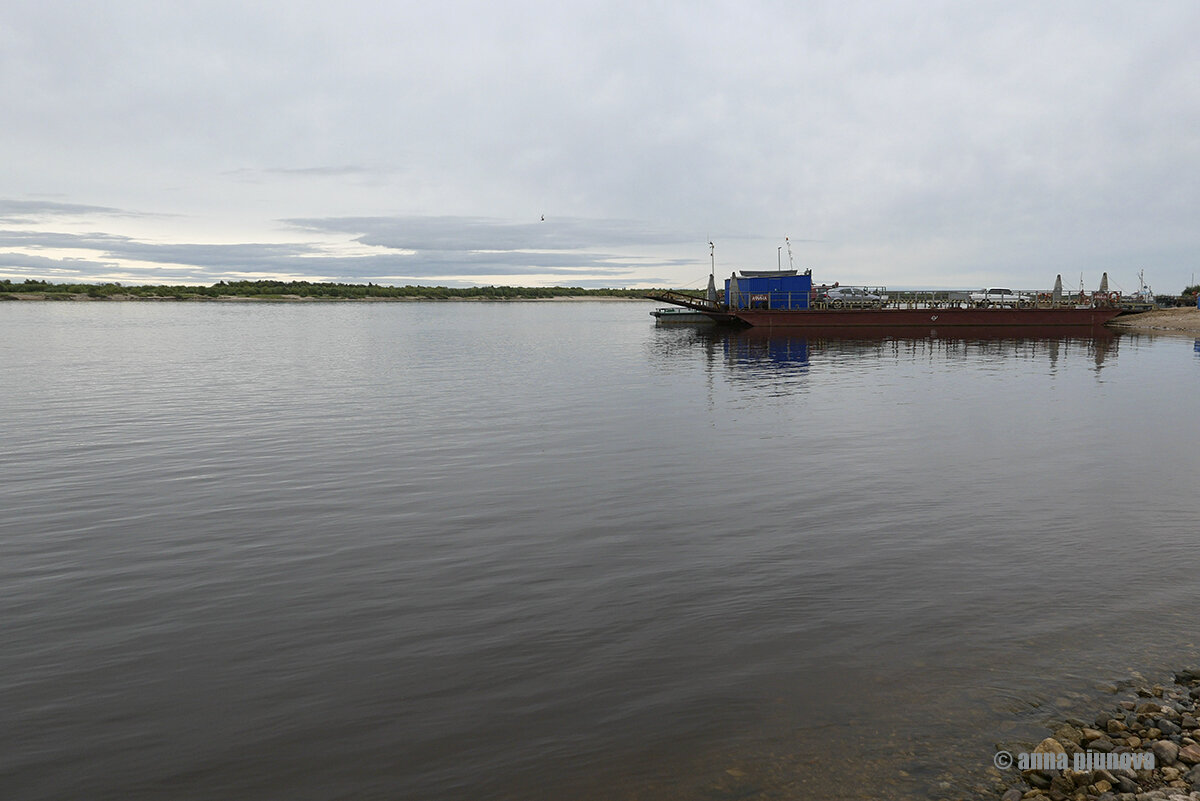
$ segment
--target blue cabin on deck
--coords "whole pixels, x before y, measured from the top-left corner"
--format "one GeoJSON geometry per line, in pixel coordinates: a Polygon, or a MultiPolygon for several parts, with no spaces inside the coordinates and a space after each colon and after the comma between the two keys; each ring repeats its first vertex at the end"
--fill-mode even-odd
{"type": "Polygon", "coordinates": [[[809,309],[812,286],[812,278],[810,274],[787,274],[783,275],[739,277],[735,275],[725,281],[725,298],[728,305],[733,308],[809,309]]]}

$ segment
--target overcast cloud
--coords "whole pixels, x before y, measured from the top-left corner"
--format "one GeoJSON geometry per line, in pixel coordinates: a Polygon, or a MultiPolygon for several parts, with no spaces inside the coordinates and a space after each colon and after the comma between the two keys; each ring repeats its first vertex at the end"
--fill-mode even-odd
{"type": "Polygon", "coordinates": [[[1134,288],[1139,268],[1158,291],[1177,291],[1193,279],[1200,251],[1200,47],[1200,5],[1192,0],[1157,2],[889,2],[649,4],[328,2],[168,3],[110,0],[104,4],[9,2],[0,14],[0,277],[207,283],[238,277],[451,284],[702,285],[713,240],[718,272],[774,266],[789,235],[796,263],[825,280],[898,286],[1050,286],[1055,275],[1134,288]]]}

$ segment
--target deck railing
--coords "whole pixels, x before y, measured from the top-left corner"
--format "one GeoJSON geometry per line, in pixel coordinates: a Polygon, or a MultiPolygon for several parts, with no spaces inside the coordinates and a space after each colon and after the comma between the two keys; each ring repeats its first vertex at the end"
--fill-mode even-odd
{"type": "Polygon", "coordinates": [[[974,301],[946,291],[894,292],[886,295],[882,301],[858,301],[842,299],[831,301],[814,300],[810,294],[802,292],[738,293],[735,306],[726,305],[723,298],[717,301],[677,291],[661,290],[648,292],[645,297],[698,311],[723,313],[740,309],[798,309],[809,308],[817,310],[852,308],[916,309],[1031,308],[1119,307],[1124,303],[1118,293],[1078,293],[1066,295],[1055,301],[1050,293],[1028,293],[1026,301],[974,301]]]}

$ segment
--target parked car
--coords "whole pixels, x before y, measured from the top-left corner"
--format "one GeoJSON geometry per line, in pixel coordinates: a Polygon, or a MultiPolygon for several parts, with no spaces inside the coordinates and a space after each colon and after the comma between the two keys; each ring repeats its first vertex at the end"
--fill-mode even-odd
{"type": "Polygon", "coordinates": [[[815,299],[819,302],[826,303],[835,308],[847,306],[877,306],[882,304],[885,298],[860,287],[839,286],[820,290],[817,294],[815,299]]]}
{"type": "Polygon", "coordinates": [[[1008,288],[988,288],[977,292],[970,293],[969,298],[976,307],[984,307],[992,305],[1003,305],[1010,306],[1027,305],[1034,301],[1033,296],[1018,293],[1008,288]]]}

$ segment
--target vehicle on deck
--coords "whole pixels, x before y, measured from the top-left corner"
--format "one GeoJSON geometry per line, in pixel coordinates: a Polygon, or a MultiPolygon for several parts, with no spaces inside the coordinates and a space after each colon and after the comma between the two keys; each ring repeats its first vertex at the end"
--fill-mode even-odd
{"type": "Polygon", "coordinates": [[[886,298],[861,287],[839,286],[816,291],[814,299],[817,303],[824,303],[833,308],[854,307],[877,307],[882,305],[886,298]]]}
{"type": "Polygon", "coordinates": [[[1007,288],[988,288],[977,292],[970,293],[969,300],[977,307],[984,308],[995,305],[1004,306],[1023,306],[1032,304],[1034,300],[1032,296],[1019,293],[1007,288]]]}

